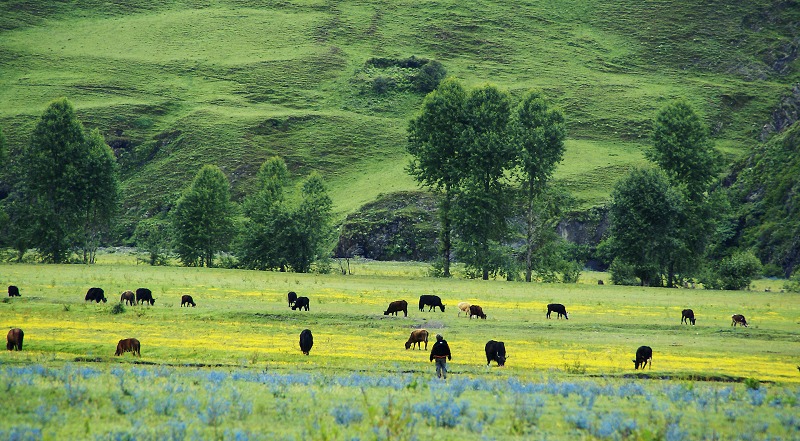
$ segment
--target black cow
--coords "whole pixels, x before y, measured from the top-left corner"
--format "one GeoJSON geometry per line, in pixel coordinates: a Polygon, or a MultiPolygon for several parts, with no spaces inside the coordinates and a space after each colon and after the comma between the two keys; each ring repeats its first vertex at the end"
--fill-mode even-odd
{"type": "Polygon", "coordinates": [[[134,292],[127,290],[129,291],[125,291],[121,294],[120,301],[121,303],[130,305],[131,306],[135,305],[135,296],[134,292]]]}
{"type": "Polygon", "coordinates": [[[301,350],[303,354],[308,355],[313,346],[313,335],[309,329],[304,329],[300,334],[300,342],[299,340],[301,350]]]}
{"type": "Polygon", "coordinates": [[[191,295],[182,295],[181,302],[181,307],[190,305],[193,307],[197,306],[196,305],[191,295]]]}
{"type": "Polygon", "coordinates": [[[408,305],[405,300],[395,301],[390,303],[387,310],[384,311],[384,315],[392,314],[396,316],[399,311],[404,312],[404,316],[407,317],[407,309],[408,305]]]}
{"type": "Polygon", "coordinates": [[[302,297],[298,297],[294,303],[291,308],[293,310],[297,310],[296,309],[309,311],[309,303],[310,301],[308,297],[300,296],[302,297]]]}
{"type": "Polygon", "coordinates": [[[469,316],[470,320],[473,316],[476,316],[482,319],[486,319],[486,315],[483,311],[481,306],[475,305],[471,305],[469,308],[469,316]]]}
{"type": "Polygon", "coordinates": [[[103,303],[107,302],[107,298],[104,295],[104,290],[96,287],[91,287],[87,292],[85,297],[85,301],[94,301],[98,303],[102,301],[103,303]]]}
{"type": "Polygon", "coordinates": [[[504,342],[491,340],[486,343],[485,347],[485,351],[487,359],[487,367],[492,361],[496,361],[499,367],[504,366],[506,359],[506,352],[504,342]]]}
{"type": "Polygon", "coordinates": [[[565,309],[565,306],[561,304],[547,304],[547,311],[546,316],[549,320],[552,312],[556,312],[559,319],[563,316],[564,318],[568,320],[568,315],[565,309]]]}
{"type": "Polygon", "coordinates": [[[652,349],[648,346],[642,346],[637,349],[636,354],[636,359],[632,361],[635,363],[635,369],[639,369],[640,365],[643,370],[649,361],[651,369],[652,367],[652,349]]]}
{"type": "Polygon", "coordinates": [[[295,303],[298,297],[296,293],[297,292],[291,291],[289,292],[288,293],[288,306],[291,307],[292,307],[294,303],[295,303]]]}
{"type": "Polygon", "coordinates": [[[429,306],[429,313],[436,307],[440,308],[441,312],[445,312],[445,305],[442,304],[440,297],[433,295],[421,295],[419,301],[419,310],[422,312],[425,306],[429,306]]]}
{"type": "Polygon", "coordinates": [[[7,350],[14,350],[21,351],[23,347],[24,332],[19,328],[12,328],[7,335],[7,350]]]}
{"type": "Polygon", "coordinates": [[[129,338],[127,339],[123,339],[119,341],[116,349],[115,356],[119,356],[126,352],[131,352],[135,356],[141,357],[140,348],[140,343],[137,339],[133,338],[129,338]]]}
{"type": "Polygon", "coordinates": [[[151,290],[146,288],[138,288],[135,293],[136,299],[137,304],[144,303],[148,303],[152,306],[156,300],[152,296],[151,290]]]}
{"type": "Polygon", "coordinates": [[[10,285],[9,287],[8,285],[8,296],[11,297],[19,297],[20,295],[20,293],[18,287],[14,285],[10,285]]]}
{"type": "Polygon", "coordinates": [[[695,325],[695,319],[694,314],[692,309],[685,309],[683,310],[682,311],[682,321],[681,319],[682,324],[689,324],[691,321],[691,325],[695,325]]]}
{"type": "Polygon", "coordinates": [[[600,285],[604,285],[604,281],[602,279],[598,279],[598,280],[597,284],[600,285]]]}

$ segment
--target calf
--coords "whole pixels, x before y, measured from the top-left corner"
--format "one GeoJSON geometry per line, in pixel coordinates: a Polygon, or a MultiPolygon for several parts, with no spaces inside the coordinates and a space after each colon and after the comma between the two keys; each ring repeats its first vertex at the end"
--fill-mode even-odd
{"type": "Polygon", "coordinates": [[[20,295],[19,289],[18,287],[14,285],[10,285],[9,287],[8,285],[8,296],[11,297],[19,297],[20,295]]]}
{"type": "Polygon", "coordinates": [[[637,349],[634,362],[635,364],[635,369],[639,369],[640,365],[643,370],[649,361],[651,367],[652,369],[652,349],[648,346],[642,346],[637,349]]]}
{"type": "Polygon", "coordinates": [[[602,279],[598,279],[598,280],[597,284],[600,285],[604,285],[604,281],[602,279]]]}
{"type": "Polygon", "coordinates": [[[121,294],[120,301],[121,303],[126,304],[133,306],[135,303],[135,296],[133,292],[131,291],[126,291],[121,294]]]}
{"type": "Polygon", "coordinates": [[[561,304],[547,304],[547,311],[546,315],[547,319],[551,319],[551,312],[557,312],[557,317],[559,320],[562,316],[568,320],[568,315],[565,309],[565,306],[561,304]]]}
{"type": "Polygon", "coordinates": [[[309,329],[304,329],[300,334],[300,340],[299,342],[301,350],[303,354],[308,355],[310,351],[313,346],[313,335],[309,329]]]}
{"type": "Polygon", "coordinates": [[[410,336],[408,340],[405,344],[405,347],[407,350],[414,346],[422,350],[422,342],[426,343],[425,344],[425,350],[427,350],[428,338],[429,334],[427,330],[423,329],[419,329],[411,332],[410,336]]]}
{"type": "Polygon", "coordinates": [[[136,299],[137,304],[142,303],[148,303],[152,306],[156,300],[152,296],[151,290],[146,288],[138,288],[135,293],[136,299]]]}
{"type": "Polygon", "coordinates": [[[470,307],[471,305],[467,302],[459,302],[457,306],[459,310],[458,316],[460,316],[461,312],[464,312],[466,317],[469,312],[470,307]]]}
{"type": "Polygon", "coordinates": [[[21,351],[23,347],[24,332],[19,328],[13,328],[8,331],[7,337],[7,350],[14,350],[21,351]]]}
{"type": "Polygon", "coordinates": [[[496,361],[499,367],[504,366],[506,359],[506,352],[504,342],[491,340],[486,343],[485,347],[485,351],[487,359],[487,367],[492,361],[496,361]]]}
{"type": "Polygon", "coordinates": [[[87,292],[85,297],[85,301],[94,301],[98,303],[102,301],[103,303],[107,302],[107,298],[104,295],[103,289],[95,287],[91,287],[87,292]]]}
{"type": "Polygon", "coordinates": [[[473,316],[476,316],[482,319],[486,319],[486,316],[479,305],[471,305],[469,308],[469,316],[470,320],[473,316]]]}
{"type": "Polygon", "coordinates": [[[433,295],[421,295],[419,301],[419,310],[422,312],[425,306],[429,306],[429,313],[436,307],[440,308],[441,312],[445,312],[445,305],[442,304],[440,297],[433,295]]]}
{"type": "Polygon", "coordinates": [[[295,302],[290,309],[294,310],[298,309],[301,310],[306,309],[304,310],[309,311],[309,305],[310,301],[308,297],[298,297],[295,302]]]}
{"type": "Polygon", "coordinates": [[[682,324],[687,324],[691,323],[691,325],[695,325],[695,319],[694,314],[692,309],[686,309],[682,310],[682,321],[681,319],[682,324]]]}
{"type": "Polygon", "coordinates": [[[403,312],[405,317],[407,317],[407,309],[408,303],[404,300],[395,301],[390,303],[387,310],[384,311],[384,315],[392,314],[396,316],[399,311],[403,312]]]}
{"type": "Polygon", "coordinates": [[[294,303],[295,303],[298,297],[296,293],[297,292],[291,291],[289,292],[288,293],[288,306],[291,307],[292,307],[294,303]]]}
{"type": "Polygon", "coordinates": [[[193,307],[197,306],[196,305],[191,295],[182,295],[181,302],[181,307],[190,305],[193,307]]]}
{"type": "Polygon", "coordinates": [[[135,356],[141,357],[140,350],[140,343],[137,339],[133,338],[129,338],[127,339],[123,339],[119,341],[116,349],[115,356],[119,356],[126,352],[131,352],[135,356]]]}
{"type": "Polygon", "coordinates": [[[736,315],[732,315],[732,322],[731,326],[735,326],[734,327],[738,324],[748,328],[748,324],[744,316],[740,314],[734,314],[736,315]]]}

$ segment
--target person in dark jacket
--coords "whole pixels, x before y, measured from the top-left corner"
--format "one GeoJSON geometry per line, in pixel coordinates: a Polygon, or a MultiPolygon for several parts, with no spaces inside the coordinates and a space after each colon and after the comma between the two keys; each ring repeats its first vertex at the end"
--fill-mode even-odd
{"type": "Polygon", "coordinates": [[[446,340],[444,340],[442,335],[438,334],[436,336],[436,341],[432,348],[430,356],[430,361],[436,360],[436,372],[438,377],[446,379],[447,374],[446,361],[452,359],[449,346],[446,340]]]}

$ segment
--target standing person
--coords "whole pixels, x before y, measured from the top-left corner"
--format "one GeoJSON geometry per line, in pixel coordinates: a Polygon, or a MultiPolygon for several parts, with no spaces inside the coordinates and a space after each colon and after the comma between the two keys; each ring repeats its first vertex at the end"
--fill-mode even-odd
{"type": "Polygon", "coordinates": [[[430,361],[436,360],[436,372],[438,377],[446,379],[447,374],[446,361],[452,359],[449,346],[446,340],[444,340],[442,335],[438,334],[436,336],[436,341],[432,348],[430,356],[430,361]]]}

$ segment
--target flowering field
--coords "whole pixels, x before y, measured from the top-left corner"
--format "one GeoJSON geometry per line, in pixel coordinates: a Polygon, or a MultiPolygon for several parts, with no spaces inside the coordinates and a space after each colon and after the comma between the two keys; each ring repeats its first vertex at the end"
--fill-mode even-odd
{"type": "Polygon", "coordinates": [[[0,354],[0,397],[7,405],[0,426],[0,439],[420,439],[435,435],[439,439],[581,439],[797,439],[800,433],[800,328],[800,302],[794,294],[598,286],[595,277],[573,285],[524,284],[498,281],[442,280],[422,277],[424,266],[357,263],[353,275],[310,275],[230,270],[146,266],[118,261],[90,266],[0,265],[0,283],[18,285],[22,296],[0,302],[0,321],[3,331],[17,326],[25,331],[24,351],[0,354]],[[403,349],[410,331],[419,326],[444,335],[454,352],[447,383],[436,380],[427,352],[403,349]],[[120,292],[148,286],[157,300],[154,306],[117,307],[120,292]],[[489,339],[504,341],[510,358],[505,368],[487,367],[483,347],[489,339]],[[117,340],[133,337],[141,341],[142,358],[113,356],[117,340]],[[416,304],[420,294],[438,294],[447,306],[446,312],[420,312],[416,304]],[[653,368],[634,372],[633,354],[641,344],[653,347],[653,368]],[[488,320],[467,319],[454,307],[460,300],[482,305],[488,320]],[[311,298],[310,311],[291,311],[286,304],[287,291],[311,298]],[[388,302],[401,299],[409,301],[409,317],[383,316],[388,302]],[[570,320],[545,319],[546,303],[565,303],[570,320]],[[299,332],[311,328],[315,344],[308,357],[299,353],[299,332]],[[83,296],[93,286],[104,288],[109,303],[84,303],[83,296]],[[680,325],[681,309],[694,308],[697,326],[680,325]],[[730,315],[744,313],[751,327],[730,327],[730,315]],[[180,296],[191,293],[198,307],[180,308],[180,296]]]}

